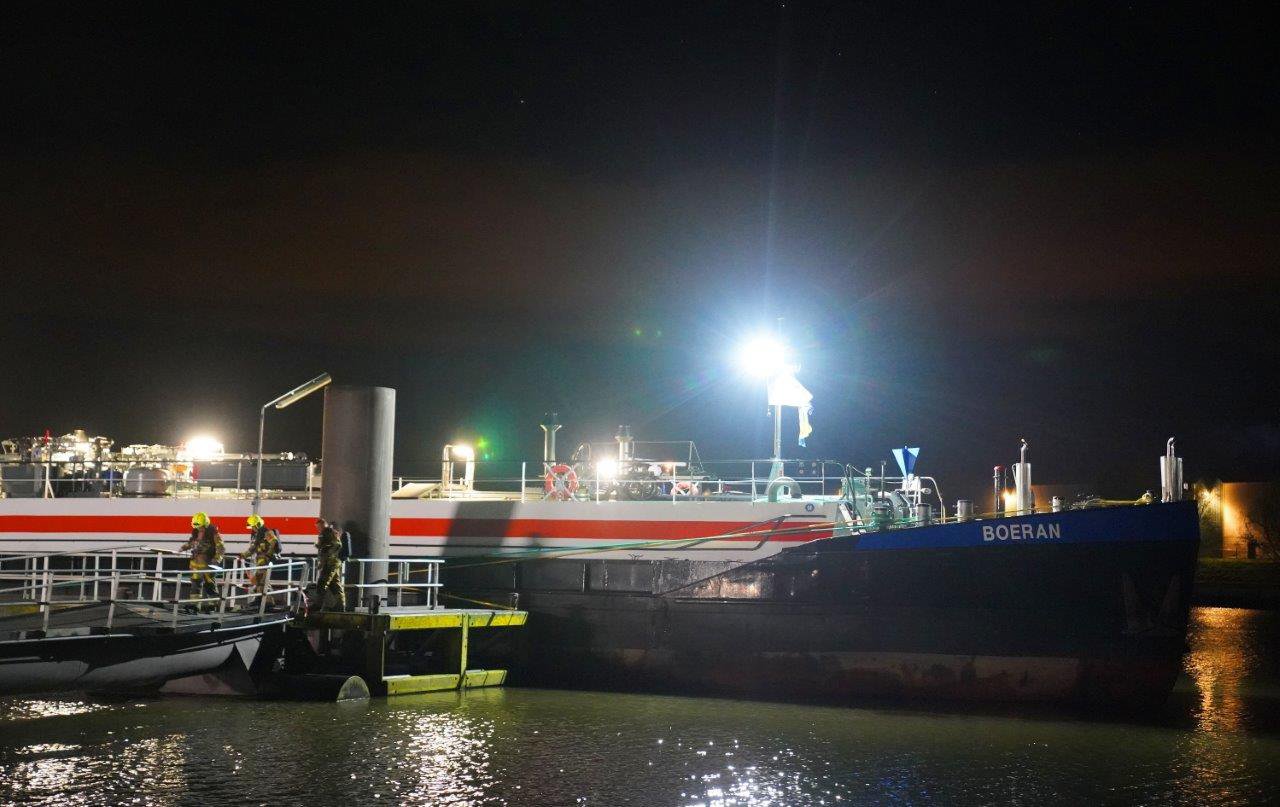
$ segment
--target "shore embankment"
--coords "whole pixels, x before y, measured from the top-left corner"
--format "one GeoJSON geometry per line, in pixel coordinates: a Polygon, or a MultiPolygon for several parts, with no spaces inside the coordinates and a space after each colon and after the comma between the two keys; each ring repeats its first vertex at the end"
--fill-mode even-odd
{"type": "Polygon", "coordinates": [[[1201,558],[1198,564],[1194,587],[1193,604],[1200,606],[1218,606],[1252,608],[1280,609],[1280,563],[1270,561],[1221,558],[1201,558]]]}

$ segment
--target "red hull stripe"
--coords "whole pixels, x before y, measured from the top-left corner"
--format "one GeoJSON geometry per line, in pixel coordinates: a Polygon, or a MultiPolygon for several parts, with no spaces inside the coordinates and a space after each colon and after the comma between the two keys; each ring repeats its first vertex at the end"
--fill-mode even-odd
{"type": "MultiPolygon", "coordinates": [[[[392,537],[583,539],[622,541],[678,540],[695,539],[738,532],[751,533],[721,540],[756,542],[768,533],[767,527],[749,522],[580,520],[566,519],[496,519],[396,518],[391,520],[392,537]]],[[[39,516],[0,516],[0,533],[103,533],[184,535],[190,531],[189,517],[175,516],[79,516],[61,515],[39,516]]],[[[267,523],[285,535],[307,535],[314,532],[314,519],[307,517],[275,517],[267,523]]],[[[778,536],[779,541],[806,541],[826,536],[826,531],[816,531],[778,536]]],[[[246,530],[237,518],[234,526],[226,525],[227,519],[216,519],[224,534],[231,538],[246,530]]]]}
{"type": "MultiPolygon", "coordinates": [[[[757,541],[767,533],[767,527],[749,522],[582,520],[560,519],[448,519],[406,518],[391,519],[391,536],[437,536],[467,538],[474,537],[595,539],[630,541],[695,539],[731,533],[748,532],[754,533],[723,540],[757,541]]],[[[811,535],[788,535],[779,537],[789,540],[810,540],[820,536],[816,531],[811,535]]]]}
{"type": "MultiPolygon", "coordinates": [[[[63,515],[38,516],[16,515],[12,516],[0,516],[0,532],[51,533],[116,533],[139,534],[188,534],[191,529],[190,516],[102,515],[83,516],[63,515]]],[[[307,534],[315,532],[315,519],[306,517],[274,518],[269,525],[286,534],[307,534]]],[[[225,536],[233,537],[239,533],[249,533],[242,517],[213,519],[225,536]]]]}

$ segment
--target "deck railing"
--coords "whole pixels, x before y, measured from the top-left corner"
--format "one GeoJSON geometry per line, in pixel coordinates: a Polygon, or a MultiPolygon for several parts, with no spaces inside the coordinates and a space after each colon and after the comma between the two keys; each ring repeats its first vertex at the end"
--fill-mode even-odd
{"type": "Polygon", "coordinates": [[[211,566],[203,569],[166,568],[165,559],[186,557],[165,551],[134,548],[91,552],[0,557],[0,603],[33,605],[42,616],[42,629],[47,630],[52,612],[59,606],[107,604],[106,629],[115,628],[117,604],[146,605],[165,608],[175,629],[183,612],[227,614],[236,604],[258,599],[256,613],[263,616],[269,604],[289,610],[299,606],[311,573],[311,560],[291,559],[259,565],[249,564],[237,557],[226,567],[211,566]],[[265,594],[254,590],[252,578],[258,571],[267,573],[265,594]],[[211,576],[213,593],[207,595],[196,576],[211,576]]]}
{"type": "Polygon", "coordinates": [[[779,475],[787,477],[788,495],[793,492],[809,497],[830,497],[839,494],[845,474],[845,464],[829,461],[751,459],[709,462],[645,458],[630,460],[621,471],[612,459],[591,463],[548,463],[540,461],[451,462],[452,472],[441,471],[439,462],[421,470],[428,472],[417,474],[412,467],[394,477],[392,488],[398,498],[501,498],[528,501],[566,497],[566,484],[547,485],[552,465],[563,465],[572,469],[573,500],[597,502],[615,500],[684,502],[709,500],[759,502],[769,500],[770,486],[779,475]],[[464,472],[467,464],[475,466],[464,472]]]}
{"type": "Polygon", "coordinates": [[[354,588],[360,601],[365,591],[372,589],[387,591],[387,603],[391,606],[394,592],[394,605],[400,607],[404,605],[404,593],[409,592],[418,594],[416,605],[435,609],[439,605],[440,569],[444,561],[438,558],[395,558],[387,559],[365,558],[351,558],[345,561],[344,579],[351,574],[351,566],[355,566],[356,582],[345,584],[349,588],[354,588]],[[382,579],[374,579],[379,564],[386,564],[386,576],[382,579]]]}
{"type": "MultiPolygon", "coordinates": [[[[256,474],[256,462],[251,459],[232,459],[213,462],[167,461],[148,459],[115,459],[99,461],[21,461],[8,457],[0,460],[0,487],[6,496],[14,498],[156,497],[203,498],[252,498],[256,474]]],[[[285,473],[289,480],[273,485],[269,476],[263,493],[264,498],[313,499],[317,489],[314,463],[283,466],[268,459],[265,468],[272,473],[285,473]]]]}
{"type": "MultiPolygon", "coordinates": [[[[634,498],[665,499],[675,502],[709,498],[764,501],[771,481],[780,474],[789,477],[805,496],[832,496],[839,492],[845,465],[831,461],[749,459],[711,462],[663,457],[632,460],[628,473],[619,476],[612,461],[573,463],[577,485],[575,499],[597,501],[634,498]],[[627,492],[628,487],[645,489],[642,496],[627,492]]],[[[189,464],[179,473],[150,461],[101,463],[65,462],[28,463],[0,460],[0,482],[7,496],[15,498],[65,498],[104,497],[210,499],[249,499],[253,498],[254,461],[242,460],[218,464],[235,472],[227,475],[192,477],[189,464]],[[132,471],[156,472],[144,480],[125,476],[132,471]]],[[[517,461],[480,460],[470,463],[456,461],[444,467],[438,461],[405,467],[391,479],[393,492],[418,488],[423,496],[458,499],[475,498],[502,498],[526,501],[545,498],[544,481],[551,464],[538,460],[517,461]]],[[[293,490],[275,490],[268,482],[262,493],[264,499],[312,499],[318,494],[320,475],[309,465],[306,480],[293,490]]]]}

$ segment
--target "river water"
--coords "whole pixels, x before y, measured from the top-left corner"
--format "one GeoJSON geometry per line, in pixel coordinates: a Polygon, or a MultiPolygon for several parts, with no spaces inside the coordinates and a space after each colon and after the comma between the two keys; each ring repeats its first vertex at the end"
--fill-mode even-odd
{"type": "Polygon", "coordinates": [[[1163,712],[1139,720],[1055,713],[824,707],[661,696],[571,692],[511,688],[341,704],[272,703],[220,698],[99,699],[80,696],[34,700],[0,700],[0,802],[58,805],[389,804],[430,805],[692,805],[979,804],[1280,804],[1280,613],[1204,607],[1195,611],[1185,674],[1163,712]]]}

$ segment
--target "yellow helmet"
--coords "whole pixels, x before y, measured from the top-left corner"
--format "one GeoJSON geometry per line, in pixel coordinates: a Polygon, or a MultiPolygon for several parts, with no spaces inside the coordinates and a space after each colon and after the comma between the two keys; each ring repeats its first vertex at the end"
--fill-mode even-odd
{"type": "Polygon", "coordinates": [[[191,522],[191,526],[194,528],[200,528],[210,526],[210,517],[204,512],[198,512],[193,515],[191,522]]]}
{"type": "Polygon", "coordinates": [[[246,521],[246,527],[251,530],[254,530],[264,525],[264,520],[259,514],[250,514],[246,521]]]}

